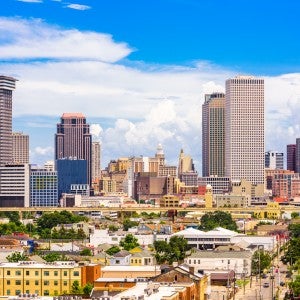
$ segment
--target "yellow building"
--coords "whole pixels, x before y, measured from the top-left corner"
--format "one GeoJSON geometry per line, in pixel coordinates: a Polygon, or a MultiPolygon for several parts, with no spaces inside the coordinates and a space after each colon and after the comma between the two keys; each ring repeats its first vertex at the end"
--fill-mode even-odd
{"type": "Polygon", "coordinates": [[[206,187],[205,198],[205,208],[212,208],[213,206],[213,198],[212,187],[211,185],[207,185],[206,187]]]}
{"type": "Polygon", "coordinates": [[[281,212],[280,208],[279,203],[275,202],[268,202],[266,207],[262,208],[258,211],[255,211],[254,213],[254,217],[261,219],[266,219],[264,218],[271,219],[280,219],[281,217],[281,212]]]}
{"type": "Polygon", "coordinates": [[[80,286],[84,286],[88,282],[93,282],[94,279],[100,276],[100,267],[94,268],[96,266],[80,266],[76,263],[72,261],[66,261],[50,263],[39,263],[31,261],[22,261],[24,262],[12,263],[0,263],[0,295],[2,296],[17,295],[21,293],[25,294],[36,294],[41,296],[56,295],[60,295],[64,293],[71,293],[72,285],[75,281],[78,281],[80,286]],[[92,269],[86,270],[91,267],[92,269]]]}
{"type": "Polygon", "coordinates": [[[163,196],[160,200],[160,207],[179,207],[179,197],[172,195],[167,195],[163,196]]]}

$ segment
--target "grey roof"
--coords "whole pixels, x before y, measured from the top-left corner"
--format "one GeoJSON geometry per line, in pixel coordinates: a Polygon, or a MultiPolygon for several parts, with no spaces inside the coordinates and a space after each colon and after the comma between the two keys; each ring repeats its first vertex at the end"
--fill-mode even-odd
{"type": "Polygon", "coordinates": [[[112,256],[115,257],[125,257],[131,255],[131,253],[130,252],[125,250],[122,250],[118,252],[114,255],[112,256]]]}

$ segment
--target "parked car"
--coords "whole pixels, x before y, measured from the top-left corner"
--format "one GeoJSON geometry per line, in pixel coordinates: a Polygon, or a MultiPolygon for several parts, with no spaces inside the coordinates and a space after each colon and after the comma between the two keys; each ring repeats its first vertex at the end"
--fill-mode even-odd
{"type": "Polygon", "coordinates": [[[282,280],[280,283],[280,286],[285,286],[285,284],[282,280]]]}
{"type": "Polygon", "coordinates": [[[265,282],[263,285],[264,288],[268,288],[270,286],[268,282],[265,282]]]}
{"type": "Polygon", "coordinates": [[[268,277],[267,274],[262,274],[262,278],[265,279],[268,277]]]}

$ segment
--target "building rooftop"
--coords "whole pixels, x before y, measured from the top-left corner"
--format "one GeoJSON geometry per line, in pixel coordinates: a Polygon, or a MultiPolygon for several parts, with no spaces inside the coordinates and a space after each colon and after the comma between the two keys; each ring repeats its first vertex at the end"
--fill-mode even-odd
{"type": "Polygon", "coordinates": [[[85,118],[85,116],[81,113],[63,113],[62,118],[85,118]]]}

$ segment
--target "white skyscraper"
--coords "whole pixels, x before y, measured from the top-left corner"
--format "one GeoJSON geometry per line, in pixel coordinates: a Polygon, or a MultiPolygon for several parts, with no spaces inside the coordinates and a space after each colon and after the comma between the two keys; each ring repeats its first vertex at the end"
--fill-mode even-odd
{"type": "Polygon", "coordinates": [[[244,76],[238,76],[238,77],[226,80],[225,113],[225,176],[228,176],[232,180],[246,179],[254,184],[264,184],[264,157],[265,153],[264,146],[264,80],[259,78],[244,76]]]}

